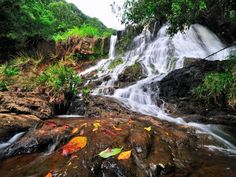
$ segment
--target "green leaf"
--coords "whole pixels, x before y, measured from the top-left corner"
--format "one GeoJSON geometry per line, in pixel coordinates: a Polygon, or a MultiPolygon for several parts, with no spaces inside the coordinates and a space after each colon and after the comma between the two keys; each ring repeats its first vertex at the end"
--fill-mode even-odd
{"type": "Polygon", "coordinates": [[[99,156],[103,158],[108,158],[112,156],[114,156],[118,154],[122,151],[123,148],[116,148],[110,149],[112,148],[107,148],[107,149],[99,153],[99,156]]]}

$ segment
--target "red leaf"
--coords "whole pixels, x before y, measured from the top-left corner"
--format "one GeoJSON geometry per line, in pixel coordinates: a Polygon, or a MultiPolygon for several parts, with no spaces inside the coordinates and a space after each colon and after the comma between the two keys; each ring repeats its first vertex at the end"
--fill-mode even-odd
{"type": "Polygon", "coordinates": [[[103,128],[102,131],[105,135],[112,136],[117,136],[118,134],[110,130],[103,128]]]}
{"type": "Polygon", "coordinates": [[[45,125],[51,126],[49,127],[55,128],[57,126],[56,122],[52,121],[47,121],[46,120],[45,125]]]}

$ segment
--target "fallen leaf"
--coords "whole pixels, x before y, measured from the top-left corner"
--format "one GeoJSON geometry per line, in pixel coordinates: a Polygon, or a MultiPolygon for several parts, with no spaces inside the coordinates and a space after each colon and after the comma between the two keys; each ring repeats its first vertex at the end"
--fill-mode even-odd
{"type": "Polygon", "coordinates": [[[131,154],[131,150],[127,151],[125,151],[121,153],[118,157],[118,160],[125,160],[130,158],[131,154]]]}
{"type": "Polygon", "coordinates": [[[75,152],[85,147],[87,143],[87,137],[79,136],[73,138],[68,142],[70,143],[68,143],[63,147],[62,151],[62,155],[65,156],[66,156],[73,153],[74,152],[75,152]]]}
{"type": "Polygon", "coordinates": [[[110,130],[103,128],[102,131],[105,135],[112,136],[117,136],[118,134],[110,130]]]}
{"type": "Polygon", "coordinates": [[[80,126],[82,127],[87,127],[87,123],[85,123],[80,126]]]}
{"type": "Polygon", "coordinates": [[[103,158],[108,158],[112,156],[114,156],[118,154],[122,151],[123,148],[116,148],[110,149],[112,148],[107,148],[107,149],[99,153],[99,156],[103,158]]]}
{"type": "Polygon", "coordinates": [[[151,125],[150,127],[145,127],[144,130],[148,131],[149,133],[152,129],[151,125]]]}
{"type": "Polygon", "coordinates": [[[51,127],[55,128],[57,126],[56,122],[52,121],[46,121],[45,124],[51,127]]]}
{"type": "Polygon", "coordinates": [[[62,127],[67,129],[68,127],[69,129],[69,125],[65,125],[67,124],[63,125],[62,127]]]}
{"type": "Polygon", "coordinates": [[[78,133],[79,129],[80,128],[73,128],[72,132],[70,133],[74,134],[78,133]]]}
{"type": "Polygon", "coordinates": [[[113,125],[113,128],[117,131],[121,131],[123,129],[119,128],[118,128],[113,125]]]}
{"type": "Polygon", "coordinates": [[[84,135],[84,129],[82,129],[79,134],[79,135],[83,136],[81,135],[84,135]]]}
{"type": "Polygon", "coordinates": [[[93,123],[94,128],[93,128],[92,132],[93,130],[93,132],[98,130],[99,128],[100,126],[101,128],[101,124],[98,122],[94,122],[96,123],[93,123]]]}
{"type": "Polygon", "coordinates": [[[50,172],[44,177],[52,177],[52,173],[50,172]]]}
{"type": "Polygon", "coordinates": [[[79,157],[76,155],[71,155],[72,160],[73,159],[79,157]]]}

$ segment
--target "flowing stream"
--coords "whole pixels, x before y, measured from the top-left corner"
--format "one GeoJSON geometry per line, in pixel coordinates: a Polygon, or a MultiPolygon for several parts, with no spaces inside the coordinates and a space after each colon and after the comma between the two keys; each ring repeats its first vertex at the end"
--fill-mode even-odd
{"type": "MultiPolygon", "coordinates": [[[[155,104],[151,97],[152,93],[150,89],[144,89],[144,86],[150,83],[159,81],[170,72],[183,67],[185,58],[204,58],[213,53],[222,49],[226,46],[221,42],[217,36],[204,26],[198,24],[194,24],[187,30],[183,33],[177,33],[174,37],[170,38],[167,33],[167,25],[164,25],[159,31],[155,39],[152,38],[153,34],[152,35],[146,26],[141,34],[133,39],[132,46],[133,49],[125,53],[122,58],[122,64],[117,65],[114,69],[109,69],[109,65],[115,60],[115,46],[117,38],[116,36],[111,36],[109,59],[101,60],[97,65],[86,70],[79,75],[85,75],[95,70],[98,71],[97,75],[99,79],[103,77],[110,76],[109,80],[104,82],[97,88],[93,92],[94,95],[100,95],[112,97],[120,101],[128,108],[132,110],[146,115],[150,115],[165,120],[179,124],[183,124],[188,126],[192,126],[198,129],[202,133],[206,133],[212,136],[221,143],[223,147],[205,146],[212,150],[216,149],[220,151],[236,155],[236,146],[226,139],[230,139],[230,135],[225,133],[217,126],[200,124],[191,122],[189,123],[185,122],[181,117],[177,118],[173,118],[165,112],[164,104],[159,107],[155,104]],[[127,67],[136,63],[137,62],[141,63],[143,70],[147,76],[146,78],[139,81],[133,85],[121,89],[115,89],[113,84],[118,80],[118,75],[124,71],[127,67]],[[111,87],[116,90],[112,95],[110,91],[111,87]]],[[[213,56],[208,58],[208,60],[222,60],[228,57],[231,52],[235,52],[235,48],[229,48],[218,53],[213,56]]]]}

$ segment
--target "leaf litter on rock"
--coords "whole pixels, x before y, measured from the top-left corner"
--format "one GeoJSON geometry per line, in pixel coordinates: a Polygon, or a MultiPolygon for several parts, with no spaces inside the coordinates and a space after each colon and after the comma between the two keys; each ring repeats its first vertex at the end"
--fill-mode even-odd
{"type": "Polygon", "coordinates": [[[99,153],[98,155],[103,158],[108,158],[114,156],[118,154],[122,151],[123,148],[107,148],[107,149],[99,153]]]}

